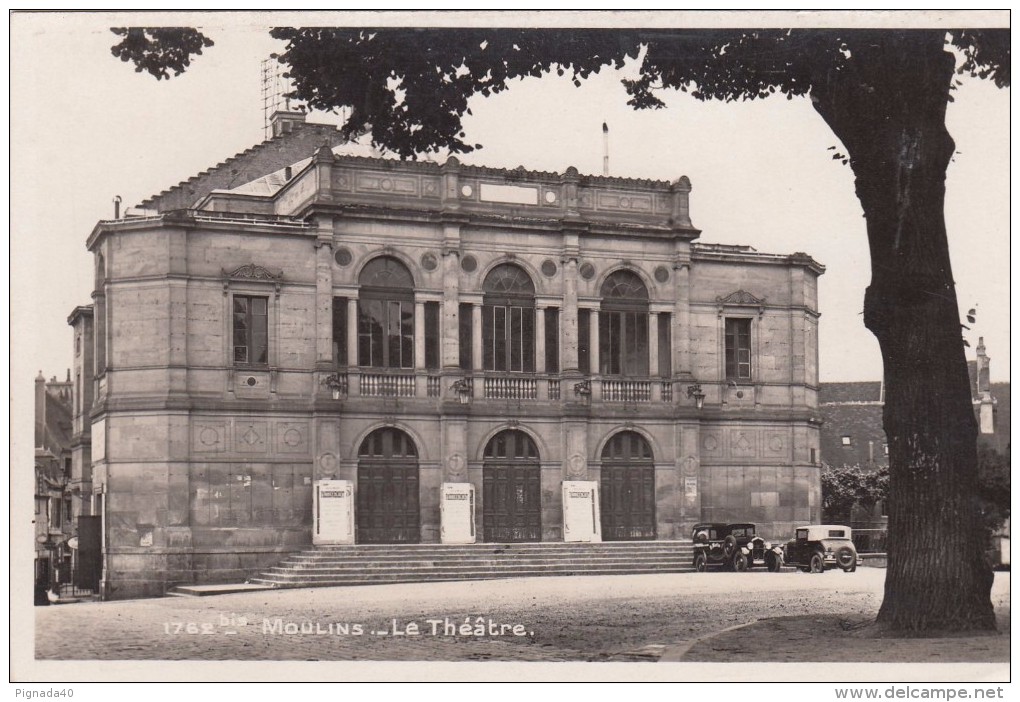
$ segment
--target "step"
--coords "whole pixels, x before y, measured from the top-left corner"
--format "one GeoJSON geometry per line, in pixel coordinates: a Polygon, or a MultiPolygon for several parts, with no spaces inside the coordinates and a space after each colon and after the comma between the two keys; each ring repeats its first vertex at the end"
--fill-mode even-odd
{"type": "Polygon", "coordinates": [[[480,554],[474,557],[467,557],[461,554],[440,554],[411,558],[325,557],[289,558],[281,562],[277,566],[299,568],[324,565],[355,566],[386,563],[428,565],[436,563],[455,564],[468,564],[487,561],[522,563],[544,563],[570,561],[593,562],[626,562],[654,560],[693,560],[693,553],[674,553],[615,554],[611,555],[577,554],[572,553],[553,557],[515,554],[506,556],[489,554],[480,554]]]}
{"type": "MultiPolygon", "coordinates": [[[[613,571],[637,568],[657,569],[693,566],[690,561],[677,560],[660,562],[580,563],[530,563],[526,564],[483,562],[464,565],[429,565],[425,566],[403,565],[389,565],[367,566],[355,570],[357,574],[396,572],[416,572],[424,574],[442,572],[474,572],[480,570],[504,570],[511,572],[524,569],[535,570],[583,569],[613,571]]],[[[349,568],[324,566],[295,569],[272,567],[263,575],[303,577],[312,577],[324,573],[341,573],[352,572],[349,568]]]]}
{"type": "Polygon", "coordinates": [[[445,551],[462,550],[473,552],[481,550],[493,550],[518,552],[527,550],[552,551],[576,549],[589,550],[623,550],[664,549],[682,547],[693,547],[693,542],[689,541],[623,541],[592,543],[558,542],[494,543],[458,544],[437,544],[433,543],[421,544],[341,544],[319,545],[305,553],[334,551],[361,552],[376,554],[384,552],[397,553],[411,553],[423,550],[441,550],[445,551]]]}
{"type": "Polygon", "coordinates": [[[680,573],[694,572],[693,566],[686,566],[668,569],[645,569],[639,568],[616,571],[609,571],[598,569],[575,569],[559,571],[541,570],[516,570],[511,573],[490,571],[444,574],[424,575],[419,573],[393,574],[383,574],[367,577],[355,575],[290,580],[262,577],[251,579],[253,584],[268,585],[274,587],[314,587],[395,583],[440,582],[475,580],[508,579],[525,577],[575,576],[628,575],[680,573]]]}
{"type": "Polygon", "coordinates": [[[299,579],[310,579],[343,575],[364,576],[400,573],[426,575],[442,573],[447,574],[487,572],[504,572],[512,574],[525,571],[542,573],[547,572],[583,570],[590,571],[615,572],[639,569],[644,570],[659,570],[681,568],[694,568],[690,562],[673,562],[658,564],[602,564],[598,565],[584,564],[533,564],[525,566],[514,564],[480,564],[474,567],[445,567],[441,566],[426,568],[392,566],[370,567],[356,570],[329,568],[296,570],[270,569],[259,577],[269,577],[299,579]]]}
{"type": "Polygon", "coordinates": [[[291,554],[250,581],[254,586],[287,588],[447,581],[488,580],[518,577],[653,574],[693,572],[693,543],[688,540],[584,543],[547,542],[453,544],[381,544],[325,545],[291,554]]]}

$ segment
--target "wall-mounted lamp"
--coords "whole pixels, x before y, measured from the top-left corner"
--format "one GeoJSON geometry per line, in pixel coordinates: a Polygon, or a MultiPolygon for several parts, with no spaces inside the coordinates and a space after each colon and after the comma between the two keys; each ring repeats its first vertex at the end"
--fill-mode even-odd
{"type": "Polygon", "coordinates": [[[591,384],[589,380],[584,380],[574,384],[574,395],[584,400],[591,396],[591,384]]]}
{"type": "Polygon", "coordinates": [[[695,384],[687,387],[687,398],[694,398],[697,410],[701,410],[703,408],[705,397],[700,384],[695,384]]]}
{"type": "Polygon", "coordinates": [[[470,378],[461,378],[451,384],[451,388],[458,396],[460,404],[467,404],[469,401],[473,391],[473,384],[470,378]]]}

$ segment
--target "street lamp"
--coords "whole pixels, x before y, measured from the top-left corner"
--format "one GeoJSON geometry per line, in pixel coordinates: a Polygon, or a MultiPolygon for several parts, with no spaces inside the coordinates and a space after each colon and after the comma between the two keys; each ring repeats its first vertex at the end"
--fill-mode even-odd
{"type": "Polygon", "coordinates": [[[688,398],[694,398],[697,410],[701,410],[703,408],[705,397],[700,384],[696,383],[687,387],[687,394],[688,398]]]}

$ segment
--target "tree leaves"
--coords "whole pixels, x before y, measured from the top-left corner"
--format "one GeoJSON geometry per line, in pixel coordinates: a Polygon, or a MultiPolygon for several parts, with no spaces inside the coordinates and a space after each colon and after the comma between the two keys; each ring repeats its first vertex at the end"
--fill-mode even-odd
{"type": "Polygon", "coordinates": [[[174,77],[180,75],[190,66],[192,56],[202,55],[202,49],[213,46],[214,42],[194,28],[182,27],[167,27],[163,28],[111,28],[111,32],[124,38],[111,48],[111,53],[125,62],[134,62],[136,72],[148,72],[159,80],[171,77],[168,71],[173,70],[174,77]]]}

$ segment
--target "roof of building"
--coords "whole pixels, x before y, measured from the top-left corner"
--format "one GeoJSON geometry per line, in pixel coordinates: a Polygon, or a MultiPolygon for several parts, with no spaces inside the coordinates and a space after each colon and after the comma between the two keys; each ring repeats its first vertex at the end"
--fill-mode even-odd
{"type": "Polygon", "coordinates": [[[170,188],[139,203],[138,208],[162,212],[188,208],[215,189],[228,189],[253,181],[305,158],[324,142],[331,147],[343,143],[345,139],[335,125],[308,123],[297,123],[293,130],[276,136],[242,151],[170,188]]]}
{"type": "Polygon", "coordinates": [[[819,391],[819,405],[838,403],[861,403],[866,402],[877,403],[882,401],[882,383],[878,381],[861,381],[859,382],[837,382],[821,383],[819,391]]]}
{"type": "Polygon", "coordinates": [[[35,444],[37,448],[42,448],[56,455],[70,448],[73,427],[71,412],[71,408],[57,397],[47,392],[44,396],[45,408],[45,421],[35,421],[35,444]]]}
{"type": "MultiPolygon", "coordinates": [[[[881,401],[881,383],[877,381],[821,383],[819,391],[819,410],[823,418],[820,436],[821,461],[828,465],[859,465],[866,468],[872,461],[875,466],[888,466],[888,457],[885,452],[886,438],[883,426],[884,405],[881,401]],[[849,437],[849,444],[844,444],[843,437],[849,437]]],[[[994,434],[978,434],[980,442],[1003,453],[1010,444],[1010,382],[996,382],[991,384],[991,393],[995,406],[994,434]]],[[[972,391],[975,400],[980,398],[972,391]]],[[[975,404],[975,413],[980,405],[975,404]]]]}
{"type": "Polygon", "coordinates": [[[883,404],[876,402],[858,403],[827,404],[819,407],[823,422],[820,434],[821,459],[824,464],[835,466],[848,465],[866,467],[870,465],[881,466],[888,465],[888,458],[885,452],[886,437],[883,427],[883,404]],[[848,437],[849,444],[844,444],[844,437],[848,437]]]}

